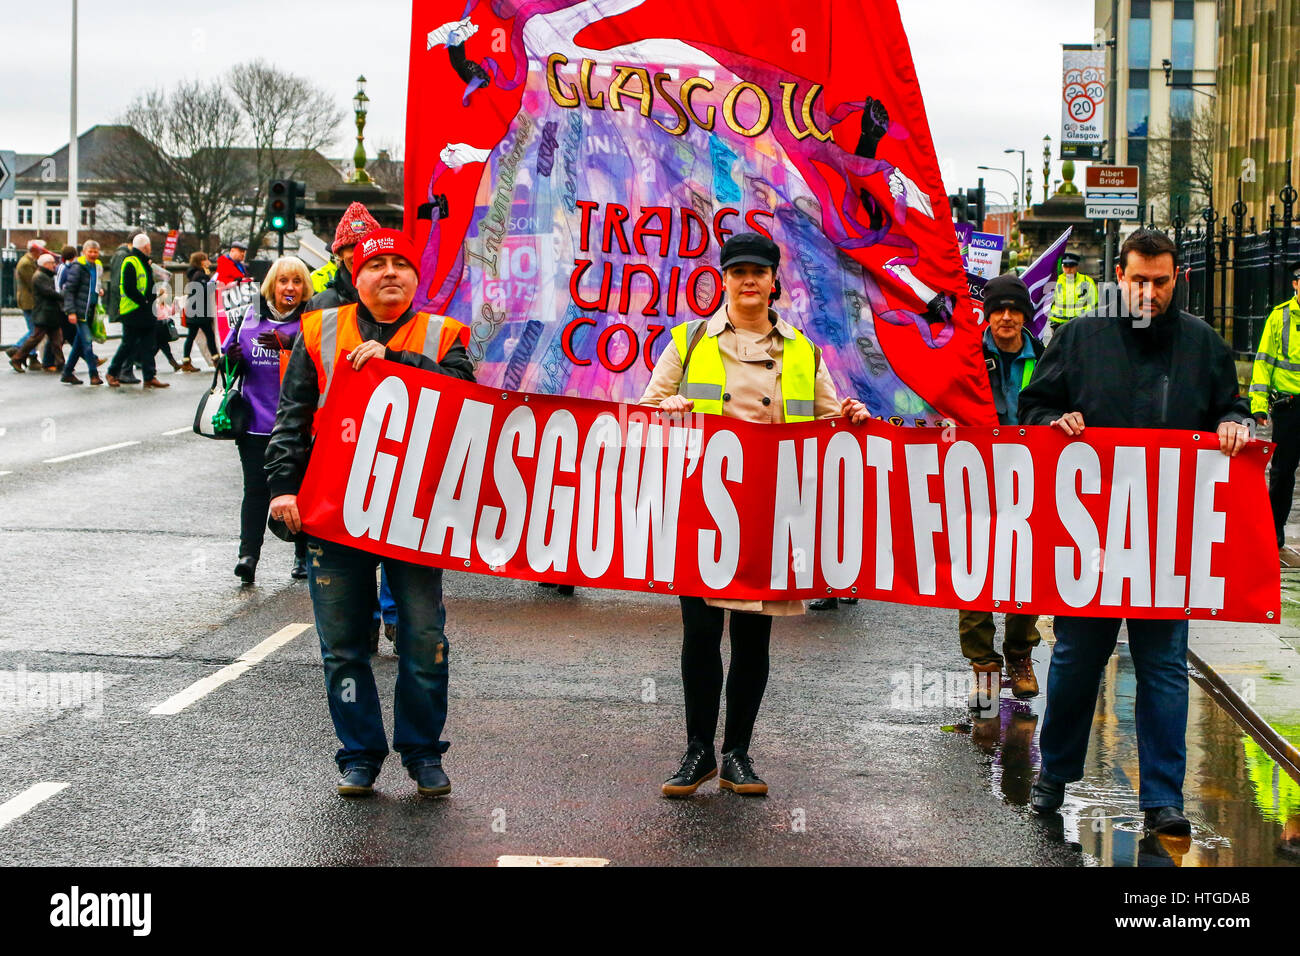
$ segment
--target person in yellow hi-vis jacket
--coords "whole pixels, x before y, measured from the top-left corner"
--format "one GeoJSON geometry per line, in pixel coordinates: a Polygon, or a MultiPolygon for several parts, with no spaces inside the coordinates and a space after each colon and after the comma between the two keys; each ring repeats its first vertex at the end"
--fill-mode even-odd
{"type": "Polygon", "coordinates": [[[1249,391],[1251,412],[1258,424],[1262,425],[1272,418],[1272,439],[1277,445],[1269,474],[1269,494],[1279,549],[1285,545],[1285,524],[1292,507],[1296,470],[1300,463],[1300,373],[1300,260],[1291,268],[1293,297],[1273,309],[1265,324],[1255,361],[1249,391]]]}
{"type": "MultiPolygon", "coordinates": [[[[818,347],[769,307],[781,294],[776,275],[781,250],[769,237],[745,232],[728,238],[720,254],[726,301],[710,319],[697,319],[675,326],[640,402],[670,414],[707,413],[756,422],[777,424],[843,416],[856,425],[870,418],[865,405],[852,398],[840,401],[818,347]]],[[[727,708],[722,749],[721,787],[741,794],[766,794],[768,785],[755,773],[747,751],[768,678],[771,617],[804,613],[800,600],[758,601],[680,597],[684,632],[681,661],[688,744],[680,769],[661,786],[664,797],[686,797],[719,772],[714,747],[723,681],[720,647],[726,609],[730,609],[731,663],[726,682],[727,708]]]]}
{"type": "Polygon", "coordinates": [[[1050,329],[1054,331],[1070,319],[1096,310],[1099,300],[1096,282],[1089,276],[1080,274],[1078,270],[1080,259],[1076,253],[1067,252],[1062,257],[1062,273],[1058,278],[1054,292],[1053,302],[1049,316],[1051,324],[1050,329]]]}

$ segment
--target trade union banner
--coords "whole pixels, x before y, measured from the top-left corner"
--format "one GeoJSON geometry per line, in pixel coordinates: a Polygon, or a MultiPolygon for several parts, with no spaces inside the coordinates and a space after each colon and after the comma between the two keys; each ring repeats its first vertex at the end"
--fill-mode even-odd
{"type": "Polygon", "coordinates": [[[508,390],[636,402],[674,324],[713,313],[723,301],[717,255],[726,237],[748,229],[772,236],[782,248],[778,310],[820,345],[840,395],[859,397],[874,415],[900,424],[995,423],[973,307],[908,45],[894,0],[850,0],[782,5],[690,0],[437,0],[414,5],[406,141],[406,223],[422,253],[418,308],[455,317],[471,328],[470,350],[481,382],[508,390]]]}
{"type": "Polygon", "coordinates": [[[841,419],[775,426],[700,414],[669,426],[649,407],[506,391],[375,359],[358,371],[341,364],[319,417],[317,438],[298,501],[305,526],[314,536],[404,561],[507,577],[659,593],[750,599],[808,598],[831,595],[914,604],[1046,614],[1277,621],[1281,586],[1263,473],[1272,445],[1256,441],[1231,460],[1220,452],[1214,433],[1088,428],[1085,442],[1045,427],[901,428],[875,419],[856,427],[841,419]]]}

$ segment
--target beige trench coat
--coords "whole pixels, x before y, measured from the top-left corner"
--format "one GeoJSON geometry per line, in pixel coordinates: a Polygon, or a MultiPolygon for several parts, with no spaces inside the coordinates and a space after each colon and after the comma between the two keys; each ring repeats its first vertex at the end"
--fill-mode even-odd
{"type": "MultiPolygon", "coordinates": [[[[768,316],[773,322],[771,329],[763,334],[735,328],[723,308],[708,321],[705,335],[717,338],[726,376],[726,391],[723,397],[723,416],[754,422],[775,424],[784,422],[781,381],[784,342],[794,337],[796,331],[771,308],[768,316]]],[[[659,406],[665,398],[678,393],[683,374],[681,358],[671,341],[661,354],[641,401],[643,405],[659,406]]],[[[709,598],[705,600],[711,606],[775,616],[790,616],[805,613],[802,600],[756,601],[709,598]]],[[[832,378],[823,361],[817,371],[814,395],[814,417],[819,419],[840,417],[841,409],[832,378]]]]}

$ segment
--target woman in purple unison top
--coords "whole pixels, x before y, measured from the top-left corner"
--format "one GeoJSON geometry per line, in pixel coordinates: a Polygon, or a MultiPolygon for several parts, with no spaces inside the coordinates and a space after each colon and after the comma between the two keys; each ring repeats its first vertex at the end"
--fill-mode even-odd
{"type": "MultiPolygon", "coordinates": [[[[305,263],[290,255],[274,262],[261,286],[259,299],[251,304],[245,317],[229,332],[221,347],[227,358],[243,377],[242,393],[251,409],[248,431],[236,440],[243,472],[243,499],[241,509],[240,554],[234,573],[247,585],[252,585],[266,530],[270,499],[264,460],[280,397],[282,371],[281,352],[286,359],[301,328],[300,317],[312,290],[310,275],[305,263]]],[[[304,539],[295,542],[295,559],[291,574],[295,579],[307,578],[304,539]]]]}

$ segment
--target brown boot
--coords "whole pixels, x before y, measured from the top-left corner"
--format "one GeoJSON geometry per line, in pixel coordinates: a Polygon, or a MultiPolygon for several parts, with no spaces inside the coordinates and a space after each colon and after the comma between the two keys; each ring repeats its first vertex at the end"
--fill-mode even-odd
{"type": "Polygon", "coordinates": [[[969,698],[969,706],[971,710],[983,712],[985,716],[990,716],[998,711],[1001,685],[1002,668],[999,663],[972,663],[974,686],[969,698]]]}
{"type": "Polygon", "coordinates": [[[148,380],[143,383],[143,388],[148,389],[153,388],[158,389],[170,387],[170,383],[164,383],[155,377],[148,380]]]}
{"type": "Polygon", "coordinates": [[[184,373],[197,373],[199,370],[192,363],[191,359],[185,357],[180,366],[180,371],[184,373]]]}
{"type": "Polygon", "coordinates": [[[1033,668],[1031,655],[1017,657],[1007,654],[1006,661],[1008,675],[1010,679],[1014,696],[1018,699],[1027,699],[1035,697],[1039,694],[1039,686],[1033,668]]]}

